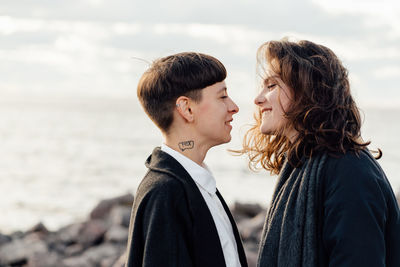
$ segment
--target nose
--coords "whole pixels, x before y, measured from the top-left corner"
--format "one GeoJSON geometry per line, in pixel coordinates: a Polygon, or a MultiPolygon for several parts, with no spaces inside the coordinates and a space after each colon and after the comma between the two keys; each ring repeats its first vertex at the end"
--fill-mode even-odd
{"type": "Polygon", "coordinates": [[[261,105],[265,102],[266,98],[265,97],[264,90],[262,90],[256,97],[254,100],[254,103],[259,106],[260,105],[261,105]]]}
{"type": "Polygon", "coordinates": [[[231,102],[229,106],[229,111],[234,114],[238,112],[239,110],[239,108],[236,104],[231,98],[230,101],[231,99],[230,103],[231,102]]]}

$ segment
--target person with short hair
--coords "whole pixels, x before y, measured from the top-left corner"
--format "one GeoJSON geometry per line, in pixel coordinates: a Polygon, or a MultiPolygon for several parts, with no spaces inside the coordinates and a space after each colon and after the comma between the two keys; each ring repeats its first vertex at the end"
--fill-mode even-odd
{"type": "MultiPolygon", "coordinates": [[[[255,125],[246,133],[241,153],[247,153],[254,168],[259,164],[266,170],[279,175],[277,183],[267,215],[261,239],[258,262],[259,267],[331,266],[396,267],[400,266],[400,212],[395,196],[383,170],[367,147],[370,143],[361,138],[361,120],[359,111],[351,95],[348,72],[336,55],[327,47],[304,40],[296,42],[284,39],[279,41],[270,41],[262,45],[257,52],[258,66],[262,80],[262,88],[254,101],[258,108],[255,125]]],[[[376,152],[378,158],[382,155],[380,150],[376,152]]]]}
{"type": "Polygon", "coordinates": [[[239,109],[229,96],[225,80],[227,73],[222,63],[214,57],[200,53],[186,52],[169,56],[156,60],[142,76],[138,84],[137,95],[146,113],[162,132],[165,142],[154,150],[145,163],[149,170],[138,187],[133,205],[129,233],[126,266],[165,267],[214,267],[225,267],[247,266],[244,250],[235,222],[225,202],[217,188],[215,179],[204,162],[207,153],[210,148],[230,141],[233,116],[239,109]]]}

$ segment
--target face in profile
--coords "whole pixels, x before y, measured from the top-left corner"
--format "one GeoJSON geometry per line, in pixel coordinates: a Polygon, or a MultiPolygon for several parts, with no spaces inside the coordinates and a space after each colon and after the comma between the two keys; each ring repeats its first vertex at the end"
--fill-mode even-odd
{"type": "MultiPolygon", "coordinates": [[[[269,134],[273,135],[287,123],[287,120],[285,116],[285,112],[289,110],[293,97],[293,93],[292,89],[288,86],[281,80],[280,76],[273,71],[270,66],[267,66],[267,76],[264,80],[261,91],[254,100],[255,104],[259,107],[261,114],[261,122],[260,129],[261,133],[265,134],[269,134]]],[[[294,133],[288,130],[285,134],[288,138],[292,137],[294,133]]]]}
{"type": "Polygon", "coordinates": [[[202,100],[194,106],[195,118],[195,124],[196,130],[200,138],[200,143],[204,143],[208,146],[213,146],[228,142],[232,139],[230,133],[232,128],[231,123],[233,119],[233,115],[238,112],[239,108],[228,95],[226,85],[224,81],[222,81],[202,89],[202,100]]]}

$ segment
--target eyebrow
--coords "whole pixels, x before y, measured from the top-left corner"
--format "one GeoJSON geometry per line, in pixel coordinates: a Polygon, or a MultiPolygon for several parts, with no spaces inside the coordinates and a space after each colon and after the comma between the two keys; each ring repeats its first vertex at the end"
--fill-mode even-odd
{"type": "Polygon", "coordinates": [[[271,82],[279,83],[280,77],[281,76],[275,75],[271,76],[269,76],[264,79],[264,84],[271,82]]]}
{"type": "Polygon", "coordinates": [[[271,75],[273,76],[269,76],[265,78],[265,81],[280,79],[280,76],[278,75],[271,75]]]}
{"type": "Polygon", "coordinates": [[[227,87],[222,87],[224,88],[221,88],[216,92],[219,93],[223,91],[227,91],[227,87]]]}

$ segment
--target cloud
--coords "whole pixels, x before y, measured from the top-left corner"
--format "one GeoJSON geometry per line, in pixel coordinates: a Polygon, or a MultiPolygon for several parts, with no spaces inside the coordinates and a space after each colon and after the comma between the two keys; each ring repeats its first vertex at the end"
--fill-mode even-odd
{"type": "Polygon", "coordinates": [[[117,0],[112,2],[99,0],[81,0],[61,1],[45,0],[33,2],[26,0],[15,1],[5,0],[0,9],[0,68],[5,75],[2,84],[12,88],[50,88],[49,90],[81,91],[87,87],[93,92],[111,90],[125,92],[135,87],[136,79],[148,65],[134,57],[148,61],[167,54],[184,51],[197,51],[211,54],[219,58],[228,68],[233,85],[242,88],[247,84],[252,88],[256,49],[265,41],[290,36],[300,39],[308,39],[327,46],[334,51],[359,81],[354,83],[354,87],[359,89],[361,98],[372,97],[376,84],[398,84],[398,77],[381,72],[373,73],[375,69],[386,69],[400,63],[400,35],[397,26],[390,26],[390,20],[396,21],[396,8],[389,12],[386,21],[382,15],[370,15],[375,6],[367,4],[364,9],[346,2],[288,1],[261,2],[254,0],[210,1],[139,1],[117,0]]]}
{"type": "Polygon", "coordinates": [[[397,77],[400,77],[400,66],[398,65],[389,65],[382,68],[376,69],[373,71],[373,75],[378,79],[399,78],[397,77]]]}

